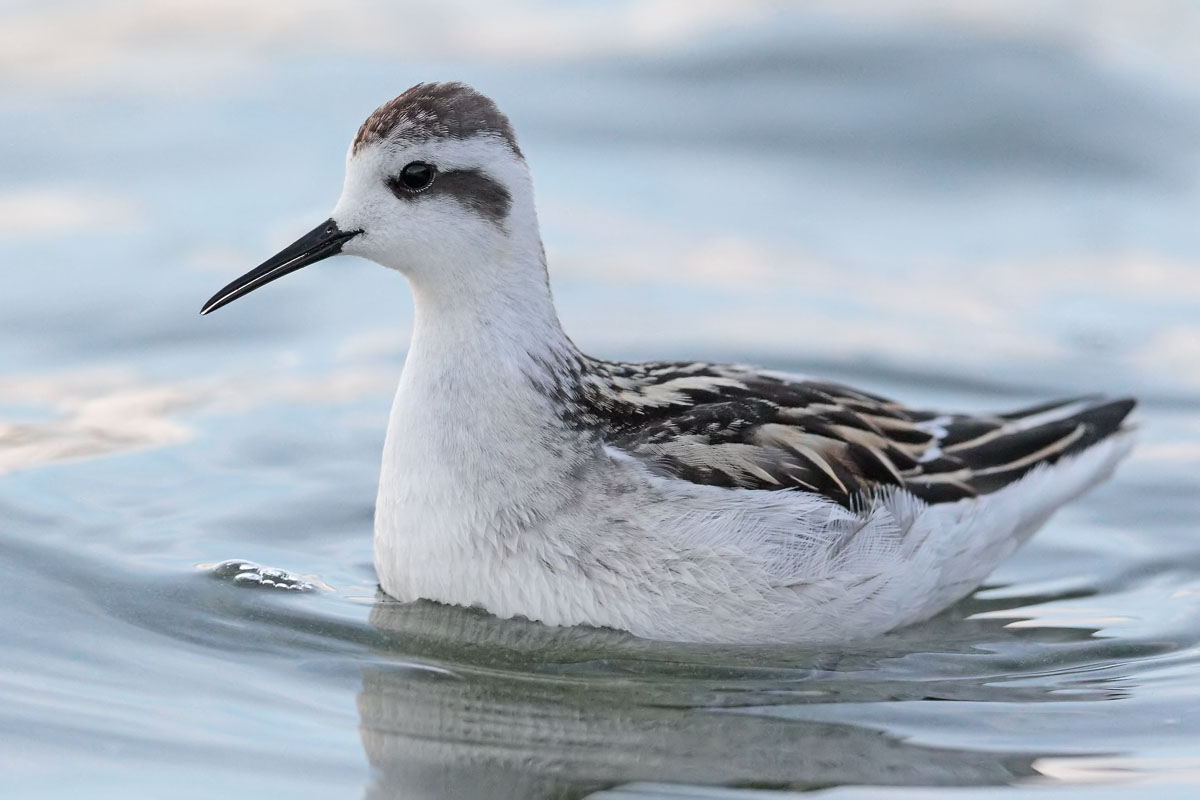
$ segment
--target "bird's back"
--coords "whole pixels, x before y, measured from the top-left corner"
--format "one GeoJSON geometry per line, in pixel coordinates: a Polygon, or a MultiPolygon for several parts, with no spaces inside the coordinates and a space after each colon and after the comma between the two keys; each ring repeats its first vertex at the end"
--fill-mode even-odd
{"type": "Polygon", "coordinates": [[[882,491],[901,489],[932,505],[983,496],[1010,485],[1034,470],[1083,451],[1118,433],[1136,401],[1092,396],[1070,398],[1004,413],[979,415],[921,410],[840,384],[739,366],[671,362],[633,364],[592,361],[580,391],[581,416],[600,430],[608,444],[640,460],[657,473],[698,484],[769,491],[794,490],[818,494],[850,509],[882,491]]]}

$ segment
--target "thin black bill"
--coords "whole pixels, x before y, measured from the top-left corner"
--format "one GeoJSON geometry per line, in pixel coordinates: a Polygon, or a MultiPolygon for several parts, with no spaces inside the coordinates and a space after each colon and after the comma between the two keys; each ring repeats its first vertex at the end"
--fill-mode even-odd
{"type": "Polygon", "coordinates": [[[205,315],[268,283],[299,269],[339,253],[346,241],[359,234],[360,230],[347,232],[340,230],[336,223],[330,218],[254,269],[225,286],[206,302],[199,313],[205,315]]]}

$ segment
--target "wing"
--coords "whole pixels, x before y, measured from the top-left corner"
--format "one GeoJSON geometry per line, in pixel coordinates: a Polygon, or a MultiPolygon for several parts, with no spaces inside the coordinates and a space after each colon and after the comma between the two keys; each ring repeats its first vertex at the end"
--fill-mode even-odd
{"type": "Polygon", "coordinates": [[[659,473],[698,484],[765,490],[795,489],[821,494],[850,509],[857,496],[900,487],[931,503],[950,502],[994,491],[1016,480],[1034,468],[1087,448],[1118,430],[1135,401],[1077,398],[993,416],[943,414],[909,409],[897,403],[833,383],[800,380],[737,368],[690,365],[691,371],[654,364],[635,377],[627,375],[607,413],[614,422],[607,441],[659,473]]]}

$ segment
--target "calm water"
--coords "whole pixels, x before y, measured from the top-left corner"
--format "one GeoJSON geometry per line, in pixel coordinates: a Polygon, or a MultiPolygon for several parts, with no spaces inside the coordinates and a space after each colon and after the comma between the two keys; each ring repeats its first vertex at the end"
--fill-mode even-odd
{"type": "Polygon", "coordinates": [[[3,797],[683,798],[771,799],[810,789],[820,797],[1193,797],[1200,789],[1200,360],[1200,15],[1190,3],[976,3],[968,15],[949,2],[811,4],[796,12],[770,4],[491,4],[359,4],[340,10],[296,3],[7,3],[0,32],[0,500],[0,774],[3,797]],[[399,606],[377,595],[369,539],[380,446],[412,316],[400,278],[350,258],[324,263],[201,320],[195,312],[210,293],[328,215],[340,187],[342,153],[363,115],[413,81],[464,78],[495,97],[512,117],[537,178],[544,232],[564,324],[583,348],[610,357],[722,357],[829,375],[918,403],[982,410],[1090,390],[1140,395],[1141,446],[1113,481],[1063,512],[970,598],[931,622],[851,650],[662,645],[598,630],[559,630],[436,605],[399,606]],[[323,587],[309,594],[254,588],[214,576],[203,566],[237,557],[289,570],[323,587]]]}

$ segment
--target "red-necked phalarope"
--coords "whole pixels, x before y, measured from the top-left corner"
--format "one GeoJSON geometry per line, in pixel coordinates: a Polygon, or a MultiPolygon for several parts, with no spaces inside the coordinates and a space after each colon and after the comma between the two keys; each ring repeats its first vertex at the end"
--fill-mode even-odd
{"type": "Polygon", "coordinates": [[[551,298],[529,172],[508,120],[489,99],[460,83],[419,84],[370,114],[348,151],[343,192],[329,220],[216,294],[201,310],[205,314],[279,277],[339,252],[357,255],[404,273],[415,295],[415,329],[388,426],[375,519],[375,563],[382,588],[395,598],[480,606],[498,616],[520,615],[551,624],[609,626],[652,638],[705,641],[830,641],[869,636],[929,617],[964,596],[1063,504],[1107,477],[1133,444],[1124,422],[1135,401],[1082,397],[1004,414],[975,416],[917,410],[843,385],[746,367],[703,363],[615,363],[584,356],[562,331],[551,298]]]}

